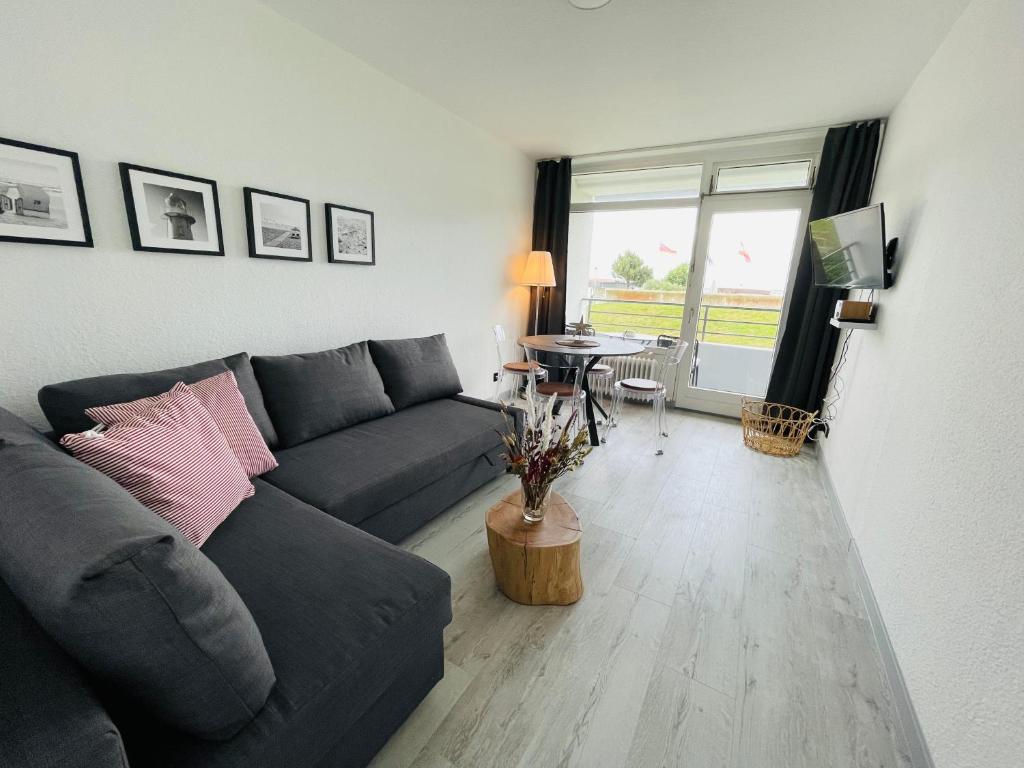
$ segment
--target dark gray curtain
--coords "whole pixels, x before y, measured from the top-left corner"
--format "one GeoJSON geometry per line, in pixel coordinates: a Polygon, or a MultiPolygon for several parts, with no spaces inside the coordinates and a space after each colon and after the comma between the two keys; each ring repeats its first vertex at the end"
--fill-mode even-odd
{"type": "Polygon", "coordinates": [[[543,334],[563,333],[565,320],[567,260],[570,198],[571,190],[571,158],[563,158],[559,160],[546,160],[538,163],[533,222],[532,250],[551,251],[557,285],[553,288],[532,290],[529,321],[532,325],[534,314],[534,301],[540,300],[540,309],[537,329],[530,328],[530,333],[543,334]]]}
{"type": "MultiPolygon", "coordinates": [[[[837,300],[844,297],[846,291],[815,287],[810,243],[806,233],[797,268],[786,326],[775,361],[766,397],[767,401],[787,404],[812,412],[820,409],[829,383],[829,376],[839,337],[839,330],[828,324],[837,300]]],[[[868,205],[881,132],[881,120],[870,120],[830,129],[826,136],[809,215],[811,221],[863,207],[868,205]]]]}

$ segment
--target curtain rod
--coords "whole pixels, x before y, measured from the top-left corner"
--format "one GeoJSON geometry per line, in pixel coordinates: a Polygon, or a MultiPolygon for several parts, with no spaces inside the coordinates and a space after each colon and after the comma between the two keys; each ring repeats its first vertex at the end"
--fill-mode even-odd
{"type": "MultiPolygon", "coordinates": [[[[887,117],[878,117],[850,121],[842,123],[827,124],[780,131],[757,134],[753,134],[715,139],[701,140],[690,142],[613,150],[567,156],[574,160],[598,158],[611,158],[617,155],[661,151],[686,150],[708,145],[776,138],[781,138],[819,131],[826,131],[831,128],[873,120],[880,120],[884,129],[887,122],[887,117]]],[[[542,162],[550,160],[560,160],[568,155],[552,156],[538,159],[534,162],[542,162]]]]}

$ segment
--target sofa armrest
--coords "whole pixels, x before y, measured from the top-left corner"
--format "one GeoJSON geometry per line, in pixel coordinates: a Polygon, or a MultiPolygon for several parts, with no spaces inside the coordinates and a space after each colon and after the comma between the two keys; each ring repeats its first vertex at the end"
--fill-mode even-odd
{"type": "Polygon", "coordinates": [[[0,764],[31,768],[127,768],[128,764],[120,733],[74,661],[47,635],[15,598],[4,583],[0,581],[0,693],[0,764]]]}
{"type": "Polygon", "coordinates": [[[520,408],[469,396],[462,394],[452,396],[453,400],[499,412],[506,412],[512,417],[517,434],[522,432],[525,419],[525,412],[520,408]]]}

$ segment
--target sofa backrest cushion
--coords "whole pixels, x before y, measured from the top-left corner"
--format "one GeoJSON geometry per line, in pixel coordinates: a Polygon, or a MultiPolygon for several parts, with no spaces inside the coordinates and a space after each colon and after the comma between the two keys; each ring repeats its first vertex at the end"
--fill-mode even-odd
{"type": "Polygon", "coordinates": [[[462,392],[461,383],[446,342],[444,333],[428,337],[381,341],[372,340],[368,342],[374,362],[384,382],[385,389],[396,409],[401,409],[417,403],[453,396],[462,392]]]}
{"type": "Polygon", "coordinates": [[[276,679],[258,628],[245,604],[217,567],[168,523],[140,504],[112,480],[60,451],[44,445],[0,445],[0,577],[48,634],[91,674],[142,705],[172,727],[206,739],[228,739],[251,720],[264,703],[276,679]]]}
{"type": "Polygon", "coordinates": [[[0,408],[0,441],[10,445],[19,445],[32,444],[45,445],[58,450],[55,443],[24,421],[5,409],[0,408]]]}
{"type": "Polygon", "coordinates": [[[126,402],[167,392],[178,381],[191,384],[229,370],[233,372],[240,392],[253,419],[270,448],[276,447],[278,439],[264,403],[263,395],[256,380],[248,354],[243,352],[228,357],[155,372],[116,374],[75,380],[44,386],[38,393],[39,404],[58,437],[71,432],[83,432],[96,424],[84,413],[87,408],[126,402]]]}
{"type": "Polygon", "coordinates": [[[395,409],[384,388],[384,384],[370,355],[366,341],[344,347],[320,352],[267,357],[255,356],[252,363],[282,448],[290,447],[337,430],[392,413],[395,409]]]}

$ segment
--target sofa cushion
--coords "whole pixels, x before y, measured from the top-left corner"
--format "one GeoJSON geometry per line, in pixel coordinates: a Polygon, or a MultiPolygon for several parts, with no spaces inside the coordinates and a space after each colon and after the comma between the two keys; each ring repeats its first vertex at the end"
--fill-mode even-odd
{"type": "Polygon", "coordinates": [[[339,429],[391,413],[395,409],[385,393],[381,377],[374,365],[365,341],[340,348],[313,353],[253,358],[253,366],[282,447],[287,448],[339,429]]]}
{"type": "Polygon", "coordinates": [[[143,752],[146,765],[224,767],[312,766],[375,702],[407,662],[410,650],[421,646],[423,637],[437,636],[451,619],[450,580],[445,572],[423,560],[329,517],[257,478],[255,496],[245,502],[209,539],[205,551],[242,596],[259,626],[277,674],[277,685],[259,715],[229,742],[211,742],[125,725],[130,757],[143,752]]]}
{"type": "Polygon", "coordinates": [[[383,418],[361,424],[276,453],[280,467],[264,476],[265,480],[333,516],[350,523],[357,524],[431,483],[446,473],[486,453],[502,442],[497,432],[505,426],[501,413],[448,399],[416,405],[383,418]]]}
{"type": "Polygon", "coordinates": [[[77,665],[39,626],[18,602],[4,583],[0,582],[0,721],[0,766],[58,766],[62,768],[127,768],[128,764],[119,732],[77,665]]]}
{"type": "Polygon", "coordinates": [[[396,409],[402,409],[414,404],[451,396],[462,392],[461,384],[443,333],[428,337],[381,341],[371,340],[369,344],[370,352],[384,382],[385,389],[396,409]]]}
{"type": "MultiPolygon", "coordinates": [[[[249,412],[232,371],[227,371],[185,386],[192,392],[213,419],[236,458],[249,477],[258,476],[276,467],[277,463],[249,412]]],[[[157,395],[127,402],[86,408],[86,416],[100,424],[108,426],[127,421],[150,410],[164,395],[157,395]]]]}
{"type": "Polygon", "coordinates": [[[70,432],[83,432],[96,424],[85,413],[86,408],[124,402],[164,393],[179,381],[191,384],[229,370],[233,372],[250,414],[270,448],[277,446],[277,436],[264,404],[263,396],[255,378],[248,354],[243,352],[228,357],[155,372],[116,374],[75,380],[44,386],[38,393],[39,404],[58,437],[70,432]]]}
{"type": "Polygon", "coordinates": [[[505,447],[497,445],[488,452],[443,475],[432,483],[376,513],[358,524],[360,529],[391,543],[401,543],[405,538],[488,482],[505,474],[505,464],[502,457],[505,447]]]}
{"type": "Polygon", "coordinates": [[[255,492],[248,477],[210,413],[186,384],[179,382],[167,393],[147,400],[147,405],[133,417],[113,424],[103,431],[93,430],[83,433],[68,433],[60,441],[77,458],[113,479],[140,502],[181,531],[195,546],[200,547],[214,529],[245,499],[255,492]]]}
{"type": "Polygon", "coordinates": [[[116,689],[124,691],[172,726],[205,738],[228,738],[250,720],[263,704],[274,682],[274,672],[254,620],[238,595],[214,564],[168,523],[141,505],[114,481],[60,451],[40,445],[0,446],[0,576],[48,634],[94,676],[116,689]]]}

